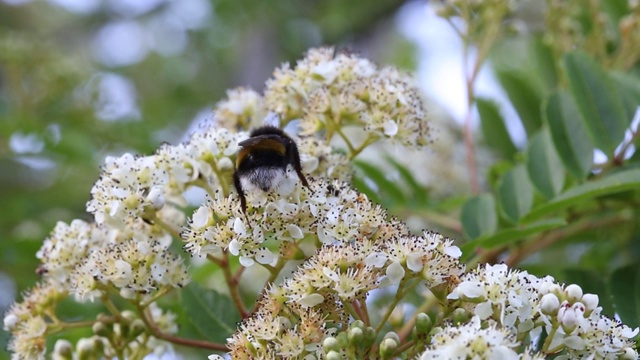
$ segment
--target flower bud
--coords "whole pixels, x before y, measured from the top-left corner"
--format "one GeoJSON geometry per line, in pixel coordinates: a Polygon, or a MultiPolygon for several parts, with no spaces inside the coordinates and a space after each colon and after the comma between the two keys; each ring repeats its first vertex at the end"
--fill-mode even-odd
{"type": "Polygon", "coordinates": [[[162,188],[158,187],[159,186],[156,186],[152,187],[146,199],[147,201],[154,210],[159,210],[163,208],[165,204],[165,199],[162,188]]]}
{"type": "Polygon", "coordinates": [[[121,314],[122,319],[127,320],[121,322],[123,323],[129,324],[130,323],[137,318],[136,314],[132,311],[128,310],[124,310],[126,311],[122,311],[121,314]]]}
{"type": "Polygon", "coordinates": [[[56,360],[73,360],[73,346],[68,340],[60,339],[56,341],[54,348],[54,352],[53,350],[52,358],[56,360]]]}
{"type": "Polygon", "coordinates": [[[327,351],[326,360],[342,360],[342,358],[339,352],[337,351],[332,350],[328,352],[327,351]]]}
{"type": "Polygon", "coordinates": [[[323,340],[322,345],[323,350],[328,353],[332,351],[339,351],[340,349],[340,345],[338,340],[334,337],[328,337],[323,340]]]}
{"type": "Polygon", "coordinates": [[[94,341],[89,338],[82,338],[77,342],[76,347],[76,352],[79,360],[88,360],[96,357],[95,354],[95,350],[94,341]]]}
{"type": "Polygon", "coordinates": [[[558,298],[555,294],[551,293],[546,293],[540,301],[540,307],[543,314],[550,315],[556,313],[560,307],[560,303],[558,298]]]}
{"type": "Polygon", "coordinates": [[[224,157],[220,159],[217,164],[218,169],[223,171],[227,170],[231,170],[234,168],[233,163],[228,157],[224,157]]]}
{"type": "Polygon", "coordinates": [[[135,319],[130,326],[131,327],[131,331],[130,338],[133,339],[137,337],[141,334],[146,330],[146,326],[142,320],[140,319],[135,319]]]}
{"type": "Polygon", "coordinates": [[[638,353],[632,348],[626,347],[628,348],[624,348],[624,354],[619,358],[626,360],[634,360],[638,358],[638,353]]]}
{"type": "Polygon", "coordinates": [[[364,339],[364,332],[361,328],[355,327],[357,328],[352,328],[348,330],[348,334],[347,336],[349,344],[354,345],[352,346],[357,346],[361,345],[364,339]]]}
{"type": "Polygon", "coordinates": [[[397,344],[398,343],[400,342],[400,338],[399,338],[398,334],[392,331],[386,333],[383,339],[385,339],[389,338],[395,340],[397,344]]]}
{"type": "Polygon", "coordinates": [[[599,299],[598,295],[594,294],[584,294],[581,300],[581,301],[585,306],[587,314],[588,313],[590,313],[598,307],[599,299]]]}
{"type": "Polygon", "coordinates": [[[376,333],[374,328],[370,327],[366,327],[364,331],[364,343],[365,347],[368,347],[372,345],[376,340],[376,333]]]}
{"type": "Polygon", "coordinates": [[[428,334],[431,330],[433,323],[430,318],[426,313],[419,313],[416,317],[415,326],[417,334],[418,335],[424,335],[428,334]]]}
{"type": "Polygon", "coordinates": [[[564,301],[563,304],[558,312],[558,319],[567,333],[572,332],[579,323],[580,320],[584,318],[585,308],[583,304],[579,302],[577,302],[570,307],[568,301],[564,301]]]}
{"type": "Polygon", "coordinates": [[[3,322],[4,327],[2,328],[6,331],[10,331],[14,330],[19,321],[19,317],[14,314],[8,314],[8,315],[4,317],[3,322]]]}
{"type": "Polygon", "coordinates": [[[565,288],[565,293],[569,302],[573,303],[580,300],[582,298],[583,294],[581,287],[575,284],[571,284],[565,288]]]}
{"type": "Polygon", "coordinates": [[[110,327],[106,326],[107,325],[100,321],[97,321],[97,322],[93,324],[92,329],[93,333],[97,335],[106,337],[110,337],[110,336],[112,332],[110,327]]]}
{"type": "Polygon", "coordinates": [[[468,322],[471,317],[471,315],[469,312],[462,308],[458,308],[453,312],[452,317],[454,324],[463,324],[468,322]]]}
{"type": "Polygon", "coordinates": [[[394,338],[390,337],[388,337],[383,340],[380,345],[380,355],[382,359],[390,359],[394,354],[397,349],[398,345],[398,343],[394,338]]]}
{"type": "Polygon", "coordinates": [[[357,320],[352,323],[351,323],[349,327],[352,328],[357,328],[364,329],[365,327],[365,326],[364,322],[360,320],[357,320]]]}

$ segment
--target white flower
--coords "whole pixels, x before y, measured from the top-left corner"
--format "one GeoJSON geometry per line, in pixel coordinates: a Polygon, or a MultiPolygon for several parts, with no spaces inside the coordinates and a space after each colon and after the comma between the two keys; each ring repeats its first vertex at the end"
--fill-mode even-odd
{"type": "Polygon", "coordinates": [[[404,277],[405,273],[405,271],[401,264],[397,262],[393,262],[390,266],[387,267],[386,274],[390,282],[395,285],[399,284],[404,277]]]}
{"type": "Polygon", "coordinates": [[[515,351],[519,344],[514,334],[494,326],[483,328],[479,317],[473,317],[469,323],[455,327],[447,327],[435,334],[431,343],[427,350],[421,355],[420,360],[441,359],[491,359],[518,360],[519,356],[515,351]]]}
{"type": "Polygon", "coordinates": [[[299,301],[300,305],[304,306],[305,307],[313,307],[323,302],[325,297],[320,294],[314,293],[316,294],[307,294],[301,297],[299,301]]]}

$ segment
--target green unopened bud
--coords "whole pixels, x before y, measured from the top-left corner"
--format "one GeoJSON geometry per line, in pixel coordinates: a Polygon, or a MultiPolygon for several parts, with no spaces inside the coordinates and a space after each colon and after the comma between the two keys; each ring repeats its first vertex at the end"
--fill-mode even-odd
{"type": "Polygon", "coordinates": [[[381,342],[380,347],[380,355],[382,359],[390,359],[394,355],[396,351],[398,346],[398,342],[395,339],[391,338],[386,338],[381,342]]]}
{"type": "Polygon", "coordinates": [[[113,322],[113,317],[110,316],[106,314],[100,313],[96,318],[96,320],[105,324],[112,324],[113,322]]]}
{"type": "Polygon", "coordinates": [[[393,328],[400,328],[405,322],[405,313],[402,307],[396,307],[392,312],[389,318],[389,322],[393,328]]]}
{"type": "Polygon", "coordinates": [[[385,339],[390,338],[396,341],[396,343],[398,343],[400,342],[400,338],[399,338],[398,334],[392,331],[389,332],[384,335],[383,339],[385,339]]]}
{"type": "Polygon", "coordinates": [[[332,350],[327,353],[326,358],[328,360],[342,360],[342,358],[339,352],[335,351],[332,350]]]}
{"type": "Polygon", "coordinates": [[[340,349],[340,345],[338,340],[334,337],[328,337],[323,340],[322,345],[323,349],[327,354],[331,352],[332,351],[339,351],[340,349]]]}
{"type": "Polygon", "coordinates": [[[470,319],[471,318],[471,314],[467,311],[461,308],[455,309],[452,315],[453,323],[456,325],[467,323],[470,319]]]}
{"type": "Polygon", "coordinates": [[[95,355],[96,352],[95,345],[93,340],[89,338],[83,338],[78,341],[76,347],[76,352],[79,360],[89,360],[97,357],[95,355]]]}
{"type": "Polygon", "coordinates": [[[364,338],[364,333],[363,329],[357,327],[349,330],[347,336],[349,343],[350,344],[354,346],[361,346],[363,342],[364,338]]]}
{"type": "Polygon", "coordinates": [[[114,330],[117,335],[121,338],[124,339],[128,339],[130,335],[130,323],[117,323],[115,324],[114,325],[114,330]]]}
{"type": "Polygon", "coordinates": [[[357,320],[352,323],[351,323],[349,327],[353,329],[354,328],[359,328],[363,330],[364,330],[366,326],[365,326],[364,322],[360,320],[357,320]]]}
{"type": "Polygon", "coordinates": [[[53,360],[73,360],[73,346],[68,340],[60,339],[56,341],[53,352],[52,357],[53,360]]]}
{"type": "Polygon", "coordinates": [[[103,336],[106,337],[110,337],[112,333],[112,331],[111,327],[109,327],[104,323],[100,321],[97,322],[92,325],[92,330],[95,335],[103,336]]]}
{"type": "Polygon", "coordinates": [[[364,347],[369,347],[373,345],[376,340],[376,332],[374,328],[370,327],[366,327],[364,331],[364,335],[363,344],[364,347]]]}
{"type": "Polygon", "coordinates": [[[137,337],[145,331],[146,331],[146,327],[144,323],[141,319],[137,319],[132,322],[131,327],[131,339],[133,339],[137,337]]]}
{"type": "Polygon", "coordinates": [[[136,315],[133,311],[127,310],[123,311],[121,313],[122,320],[121,323],[125,324],[129,324],[138,317],[136,315]]]}
{"type": "Polygon", "coordinates": [[[431,330],[433,325],[433,323],[430,318],[426,313],[419,313],[416,317],[415,325],[416,331],[416,335],[420,336],[428,334],[431,330]]]}
{"type": "Polygon", "coordinates": [[[96,354],[99,359],[101,357],[97,355],[103,354],[105,349],[105,344],[102,338],[98,336],[94,335],[91,339],[93,341],[93,345],[95,350],[95,354],[96,354]]]}

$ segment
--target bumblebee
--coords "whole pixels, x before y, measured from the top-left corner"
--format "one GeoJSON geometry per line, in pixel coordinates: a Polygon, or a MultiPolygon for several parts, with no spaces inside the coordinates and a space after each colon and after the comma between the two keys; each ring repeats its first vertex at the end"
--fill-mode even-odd
{"type": "Polygon", "coordinates": [[[288,166],[291,166],[304,186],[309,187],[308,183],[302,172],[300,158],[297,146],[294,140],[287,135],[282,130],[272,126],[263,126],[253,130],[248,139],[238,143],[242,148],[237,156],[235,170],[233,177],[235,187],[239,195],[242,210],[246,215],[246,202],[245,191],[250,191],[257,189],[267,192],[278,188],[286,178],[288,166]]]}

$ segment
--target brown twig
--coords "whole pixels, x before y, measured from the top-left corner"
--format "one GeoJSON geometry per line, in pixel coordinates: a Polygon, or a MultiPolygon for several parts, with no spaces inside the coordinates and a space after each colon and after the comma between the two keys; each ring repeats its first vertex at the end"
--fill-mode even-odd
{"type": "Polygon", "coordinates": [[[141,315],[142,320],[151,332],[153,336],[175,344],[206,349],[221,351],[229,351],[225,344],[212,343],[207,341],[187,339],[162,332],[149,315],[147,310],[138,305],[137,308],[141,315]]]}

